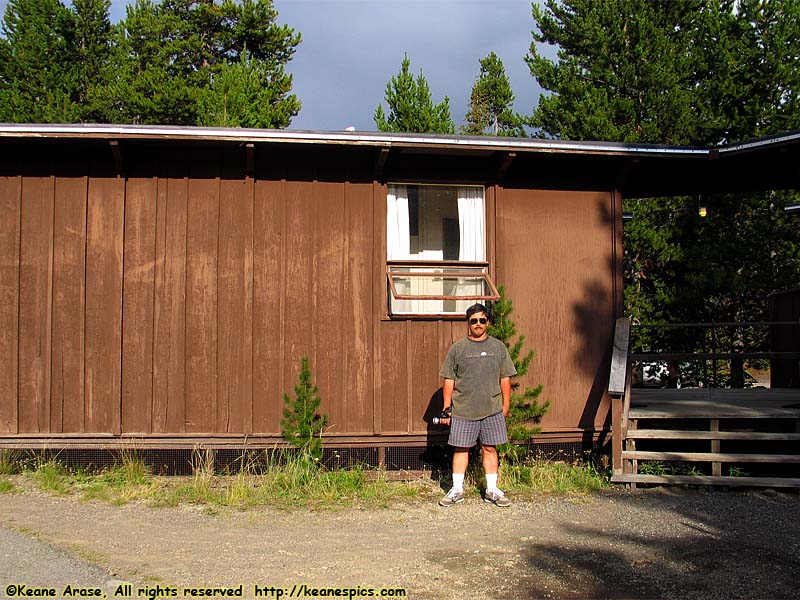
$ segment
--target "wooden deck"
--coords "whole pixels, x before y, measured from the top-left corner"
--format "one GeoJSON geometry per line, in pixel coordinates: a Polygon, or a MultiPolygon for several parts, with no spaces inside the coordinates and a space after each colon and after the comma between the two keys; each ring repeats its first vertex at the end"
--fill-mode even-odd
{"type": "Polygon", "coordinates": [[[634,487],[639,483],[785,487],[800,488],[800,446],[800,388],[761,388],[739,389],[697,388],[676,389],[631,387],[630,355],[628,351],[630,322],[624,318],[617,321],[608,391],[612,397],[613,436],[612,441],[613,482],[624,483],[634,487]],[[748,476],[750,469],[760,476],[748,476]],[[766,467],[752,468],[755,463],[766,467]],[[645,465],[649,472],[640,472],[645,465]]]}
{"type": "Polygon", "coordinates": [[[757,477],[725,476],[723,465],[763,463],[800,465],[800,456],[797,452],[797,444],[800,440],[800,389],[718,389],[702,388],[680,389],[628,388],[628,404],[622,429],[623,445],[619,456],[620,465],[611,480],[632,485],[639,483],[790,487],[800,487],[800,477],[757,477]],[[668,463],[710,463],[713,475],[664,475],[638,473],[641,461],[654,461],[668,463]],[[637,441],[654,441],[705,440],[710,444],[709,450],[657,451],[637,449],[637,441]],[[782,451],[769,453],[747,452],[723,452],[721,446],[722,441],[743,441],[776,442],[784,444],[782,451]],[[727,425],[732,421],[757,423],[766,419],[787,421],[791,424],[779,431],[755,431],[756,427],[732,428],[727,425]],[[699,420],[705,423],[705,431],[686,427],[686,420],[699,420]],[[648,428],[640,428],[643,423],[653,424],[648,428]]]}
{"type": "Polygon", "coordinates": [[[701,388],[679,389],[661,389],[631,388],[629,419],[671,418],[678,419],[692,418],[715,419],[729,419],[800,418],[800,389],[767,389],[763,388],[743,389],[719,389],[701,388]]]}

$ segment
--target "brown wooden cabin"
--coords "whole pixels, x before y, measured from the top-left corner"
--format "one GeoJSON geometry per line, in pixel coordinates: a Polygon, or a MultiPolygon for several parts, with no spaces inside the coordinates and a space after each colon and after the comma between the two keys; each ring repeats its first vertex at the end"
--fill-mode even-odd
{"type": "Polygon", "coordinates": [[[433,254],[434,266],[418,248],[400,269],[409,272],[464,265],[478,271],[478,297],[502,284],[513,303],[518,330],[537,354],[522,385],[544,384],[543,399],[552,402],[536,441],[593,443],[610,431],[607,387],[615,321],[622,311],[622,195],[647,196],[747,187],[797,187],[797,134],[723,149],[684,148],[480,137],[129,126],[5,125],[0,126],[0,375],[0,447],[265,447],[279,442],[284,393],[292,393],[301,356],[308,355],[330,425],[324,440],[327,446],[421,446],[444,438],[428,419],[438,412],[439,366],[450,344],[465,334],[459,299],[409,300],[402,311],[387,276],[387,194],[417,194],[409,237],[437,208],[422,209],[422,194],[472,185],[482,199],[482,254],[462,262],[454,248],[433,254]]]}

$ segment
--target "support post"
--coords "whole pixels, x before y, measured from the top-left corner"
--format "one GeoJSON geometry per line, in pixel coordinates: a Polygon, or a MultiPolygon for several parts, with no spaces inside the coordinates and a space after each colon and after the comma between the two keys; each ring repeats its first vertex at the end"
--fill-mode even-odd
{"type": "MultiPolygon", "coordinates": [[[[712,476],[722,476],[722,464],[719,460],[712,462],[712,476]]],[[[719,453],[721,450],[721,440],[717,439],[713,439],[711,442],[711,453],[719,453]]],[[[710,419],[710,431],[715,432],[720,432],[720,419],[710,419]]]]}

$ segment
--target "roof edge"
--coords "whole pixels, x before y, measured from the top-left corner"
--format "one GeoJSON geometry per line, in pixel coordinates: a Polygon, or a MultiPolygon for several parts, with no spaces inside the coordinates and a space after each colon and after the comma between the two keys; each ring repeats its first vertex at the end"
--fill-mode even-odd
{"type": "Polygon", "coordinates": [[[0,138],[43,138],[160,139],[224,141],[246,143],[260,142],[359,145],[382,147],[433,148],[450,149],[457,148],[483,150],[534,152],[553,152],[622,155],[665,155],[708,156],[710,150],[706,148],[643,144],[639,145],[614,142],[573,141],[501,137],[369,132],[347,132],[229,128],[215,128],[180,126],[73,124],[0,124],[0,138]]]}

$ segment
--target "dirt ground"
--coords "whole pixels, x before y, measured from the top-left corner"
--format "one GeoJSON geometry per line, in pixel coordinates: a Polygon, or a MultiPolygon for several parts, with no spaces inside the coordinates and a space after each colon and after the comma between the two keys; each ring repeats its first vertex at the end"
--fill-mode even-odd
{"type": "Polygon", "coordinates": [[[469,496],[464,503],[444,510],[433,501],[415,501],[386,509],[300,510],[263,509],[213,512],[201,507],[155,508],[140,503],[116,506],[31,492],[0,495],[0,579],[8,598],[8,583],[41,586],[87,585],[99,587],[108,597],[151,597],[173,585],[181,598],[185,587],[242,585],[243,597],[272,597],[283,587],[287,597],[293,586],[351,588],[362,598],[372,589],[404,588],[408,598],[438,600],[473,598],[522,599],[537,598],[800,598],[800,495],[770,491],[705,491],[658,488],[634,492],[615,490],[581,498],[546,496],[517,498],[509,509],[484,504],[478,496],[469,496]],[[121,582],[131,582],[131,595],[119,594],[121,582]]]}

